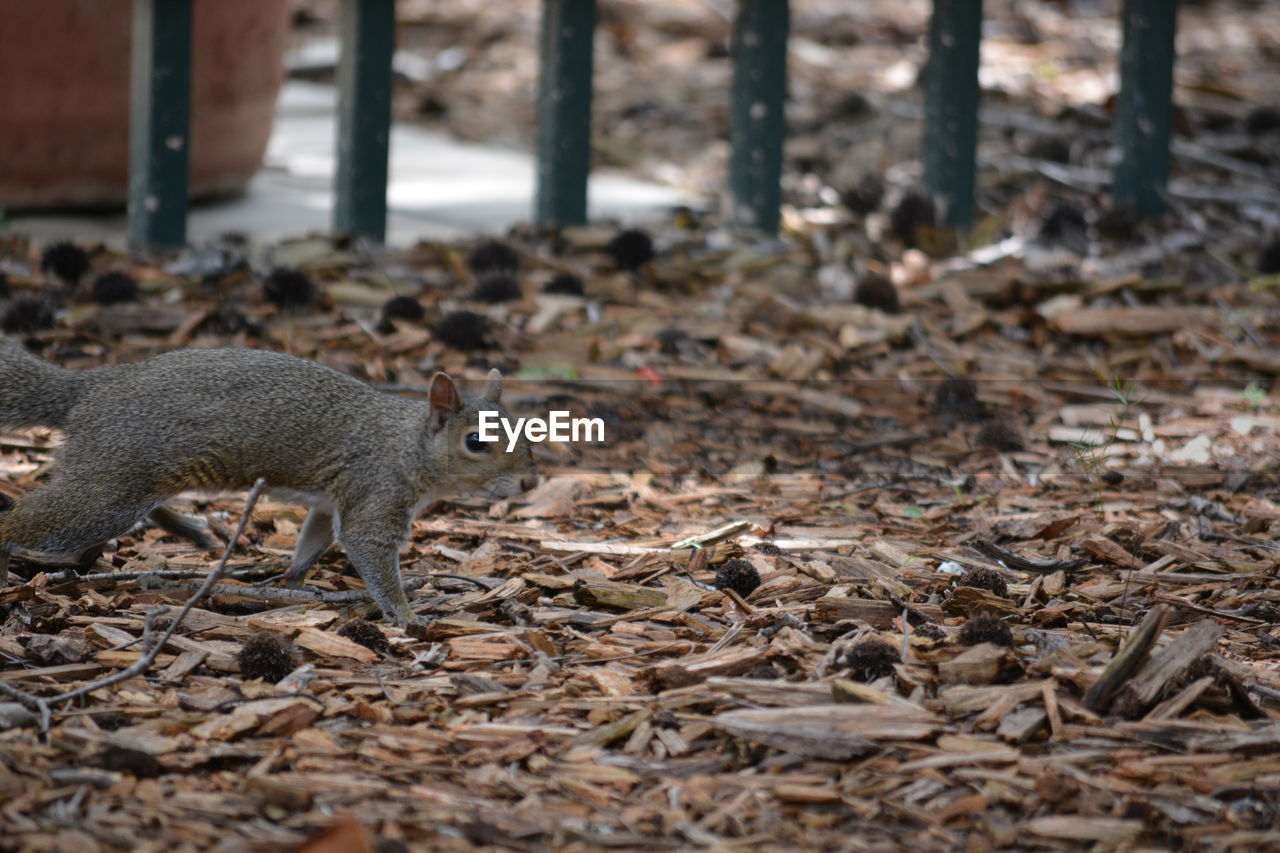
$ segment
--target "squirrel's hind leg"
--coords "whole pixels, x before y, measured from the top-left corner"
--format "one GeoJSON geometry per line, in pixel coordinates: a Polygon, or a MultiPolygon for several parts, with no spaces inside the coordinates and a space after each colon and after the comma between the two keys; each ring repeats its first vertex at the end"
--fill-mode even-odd
{"type": "Polygon", "coordinates": [[[161,503],[163,496],[155,494],[128,493],[105,483],[55,477],[50,483],[18,499],[11,508],[0,515],[0,550],[8,551],[15,547],[53,554],[75,555],[124,533],[161,503]]]}
{"type": "Polygon", "coordinates": [[[178,512],[167,506],[161,505],[150,511],[150,521],[165,531],[173,535],[190,541],[200,548],[208,550],[218,548],[218,544],[201,523],[178,512]]]}
{"type": "Polygon", "coordinates": [[[310,510],[303,523],[297,539],[290,567],[284,577],[286,585],[293,587],[299,586],[314,563],[334,541],[334,519],[332,510],[316,506],[310,510]]]}

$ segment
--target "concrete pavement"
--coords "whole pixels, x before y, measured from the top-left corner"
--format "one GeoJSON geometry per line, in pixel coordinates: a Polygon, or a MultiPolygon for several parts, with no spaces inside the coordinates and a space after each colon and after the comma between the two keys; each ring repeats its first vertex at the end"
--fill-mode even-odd
{"type": "MultiPolygon", "coordinates": [[[[465,142],[412,125],[395,124],[391,135],[388,244],[404,246],[422,238],[451,239],[480,234],[496,234],[531,216],[535,166],[531,154],[503,147],[465,142]]],[[[241,197],[192,207],[188,225],[188,240],[197,244],[229,231],[243,232],[258,242],[328,230],[332,200],[332,177],[335,171],[336,89],[323,85],[288,80],[283,88],[264,166],[241,197]]],[[[642,220],[690,199],[674,189],[604,172],[591,177],[589,196],[591,217],[642,220]]],[[[28,214],[11,218],[7,226],[43,242],[58,239],[101,240],[117,248],[125,245],[125,214],[121,211],[103,214],[28,214]]]]}

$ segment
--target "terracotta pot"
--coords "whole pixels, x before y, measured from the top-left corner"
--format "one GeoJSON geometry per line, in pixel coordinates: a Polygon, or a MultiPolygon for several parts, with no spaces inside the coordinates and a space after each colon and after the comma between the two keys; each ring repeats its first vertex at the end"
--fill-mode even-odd
{"type": "MultiPolygon", "coordinates": [[[[127,197],[131,0],[0,0],[0,204],[13,208],[121,206],[127,197]]],[[[273,121],[275,102],[283,76],[282,63],[288,24],[288,0],[195,0],[190,189],[193,198],[226,195],[241,189],[261,164],[273,121]]]]}

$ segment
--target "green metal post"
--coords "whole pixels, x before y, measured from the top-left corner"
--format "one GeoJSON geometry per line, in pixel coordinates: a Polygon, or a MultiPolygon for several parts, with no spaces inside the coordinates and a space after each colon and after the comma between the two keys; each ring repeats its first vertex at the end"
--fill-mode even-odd
{"type": "Polygon", "coordinates": [[[1122,13],[1123,42],[1120,60],[1120,89],[1116,104],[1114,132],[1118,153],[1113,179],[1113,199],[1117,205],[1133,205],[1144,216],[1157,217],[1163,213],[1164,203],[1162,196],[1168,178],[1170,157],[1169,153],[1172,110],[1172,91],[1178,0],[1126,0],[1122,13]]]}
{"type": "Polygon", "coordinates": [[[941,203],[943,223],[955,227],[967,226],[973,218],[979,97],[978,75],[982,18],[982,0],[934,0],[928,36],[928,62],[925,81],[924,178],[927,189],[941,203]]]}
{"type": "Polygon", "coordinates": [[[129,242],[133,251],[180,248],[186,243],[192,27],[192,0],[134,0],[132,21],[128,223],[129,242]]]}
{"type": "Polygon", "coordinates": [[[789,3],[785,0],[741,0],[734,25],[731,51],[734,64],[730,116],[730,218],[738,226],[772,235],[777,233],[780,220],[781,189],[780,184],[786,128],[785,103],[787,84],[787,43],[789,31],[789,3]]]}
{"type": "Polygon", "coordinates": [[[381,244],[386,234],[388,165],[392,86],[392,59],[395,43],[395,0],[343,0],[340,19],[342,46],[337,78],[339,93],[338,111],[337,168],[333,222],[333,231],[359,236],[381,244]]]}
{"type": "Polygon", "coordinates": [[[591,125],[594,33],[597,13],[596,0],[544,0],[540,50],[540,71],[537,110],[537,185],[533,216],[539,224],[573,225],[587,222],[587,191],[591,160],[591,125]]]}

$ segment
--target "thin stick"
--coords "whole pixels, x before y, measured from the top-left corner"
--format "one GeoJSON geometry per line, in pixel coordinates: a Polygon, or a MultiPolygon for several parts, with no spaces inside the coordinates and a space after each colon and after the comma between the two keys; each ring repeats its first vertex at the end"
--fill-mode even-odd
{"type": "MultiPolygon", "coordinates": [[[[260,584],[248,586],[216,585],[209,592],[214,595],[243,597],[266,602],[292,604],[301,603],[348,604],[372,601],[372,594],[366,589],[331,591],[317,590],[313,587],[293,588],[270,588],[260,584]]],[[[455,574],[433,572],[422,574],[402,582],[402,588],[407,592],[413,592],[425,586],[432,578],[444,578],[473,584],[486,592],[492,591],[493,587],[479,579],[455,574]]],[[[165,588],[183,590],[190,589],[192,585],[179,581],[164,583],[165,588]]],[[[278,575],[263,582],[277,579],[278,575]]]]}
{"type": "MultiPolygon", "coordinates": [[[[272,588],[255,585],[251,586],[235,586],[218,584],[208,588],[208,594],[220,596],[232,596],[265,602],[289,604],[314,603],[331,604],[346,604],[372,601],[372,595],[365,589],[330,591],[322,591],[311,589],[272,588]]],[[[406,592],[412,592],[426,585],[431,577],[422,576],[405,581],[402,585],[406,592]]],[[[166,587],[181,590],[190,589],[192,585],[178,581],[165,584],[166,587]]]]}
{"type": "MultiPolygon", "coordinates": [[[[194,569],[161,569],[159,570],[144,570],[125,572],[103,572],[87,574],[77,574],[71,570],[46,575],[49,585],[58,585],[66,583],[77,583],[83,585],[99,583],[136,581],[145,577],[151,577],[164,580],[173,580],[194,579],[203,577],[208,573],[194,569]]],[[[226,573],[225,576],[236,579],[259,575],[269,572],[278,573],[276,569],[264,566],[249,566],[226,573]]]]}

